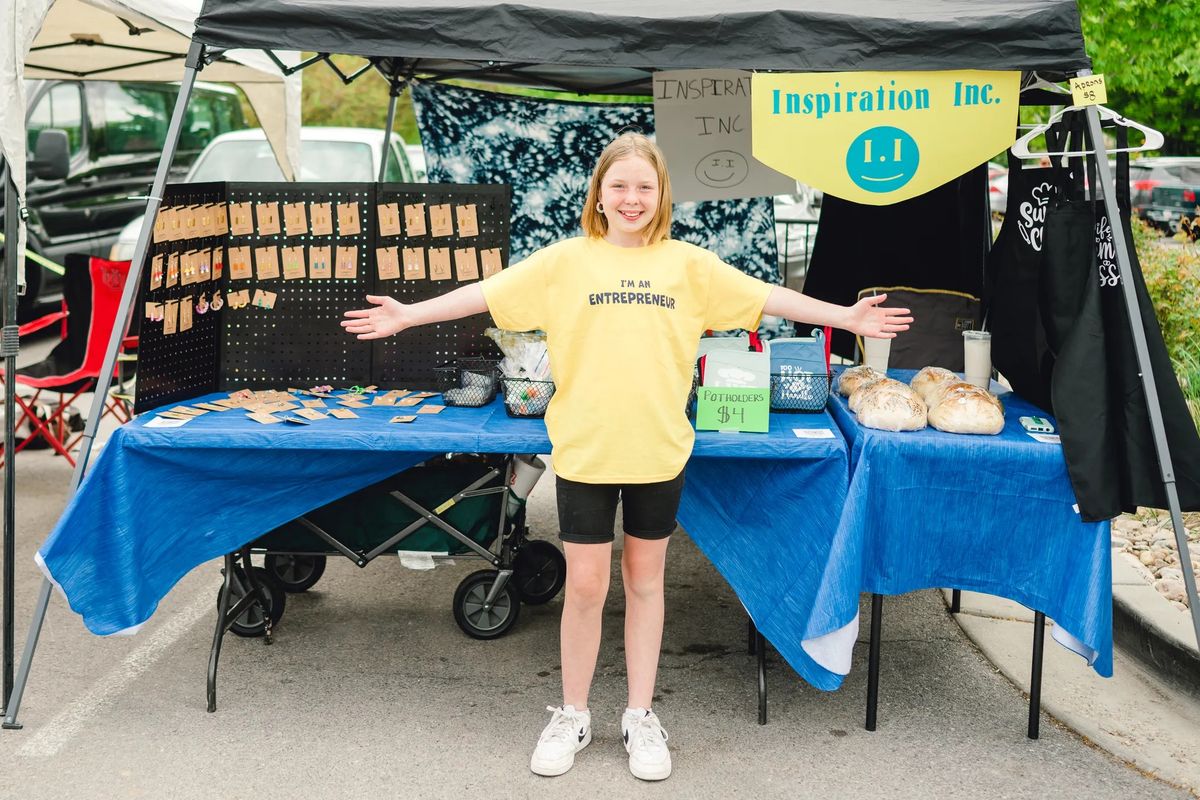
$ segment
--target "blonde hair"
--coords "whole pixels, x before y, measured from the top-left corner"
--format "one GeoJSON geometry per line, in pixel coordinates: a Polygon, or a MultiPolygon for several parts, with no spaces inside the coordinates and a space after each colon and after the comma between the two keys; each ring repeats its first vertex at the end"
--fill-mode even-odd
{"type": "Polygon", "coordinates": [[[658,205],[654,215],[644,232],[647,244],[652,244],[670,238],[672,205],[670,183],[664,155],[654,142],[643,134],[628,132],[620,135],[606,146],[599,158],[594,169],[582,213],[581,222],[585,235],[591,238],[603,238],[609,229],[607,219],[597,208],[600,198],[600,187],[606,173],[617,160],[632,156],[642,157],[655,168],[659,183],[658,205]]]}

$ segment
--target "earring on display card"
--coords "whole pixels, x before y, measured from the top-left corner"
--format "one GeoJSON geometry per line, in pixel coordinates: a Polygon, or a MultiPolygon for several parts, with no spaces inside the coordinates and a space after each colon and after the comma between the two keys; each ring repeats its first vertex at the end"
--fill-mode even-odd
{"type": "Polygon", "coordinates": [[[209,309],[209,304],[206,297],[206,293],[201,293],[201,294],[195,308],[197,314],[202,315],[206,313],[209,309]]]}
{"type": "Polygon", "coordinates": [[[213,298],[210,304],[210,308],[214,311],[218,311],[224,306],[224,301],[222,298],[220,290],[214,292],[213,298]]]}

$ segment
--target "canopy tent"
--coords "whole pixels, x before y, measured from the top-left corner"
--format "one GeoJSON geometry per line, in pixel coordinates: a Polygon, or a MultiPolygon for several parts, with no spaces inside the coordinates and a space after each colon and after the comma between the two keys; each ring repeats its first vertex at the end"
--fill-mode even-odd
{"type": "MultiPolygon", "coordinates": [[[[10,32],[0,39],[0,106],[8,110],[0,121],[0,154],[9,165],[18,196],[24,196],[26,182],[25,79],[53,78],[78,80],[179,81],[201,2],[196,0],[5,0],[2,27],[10,32]]],[[[258,118],[282,170],[290,181],[299,158],[300,75],[286,76],[275,61],[259,50],[230,50],[204,68],[206,80],[232,83],[242,90],[258,118]]],[[[275,57],[286,62],[298,61],[297,53],[278,52],[275,57]]],[[[24,284],[23,260],[18,261],[19,283],[24,284]]]]}
{"type": "Polygon", "coordinates": [[[197,24],[195,40],[212,47],[283,47],[387,59],[394,74],[477,77],[484,71],[487,80],[591,92],[605,90],[649,94],[651,70],[721,68],[799,71],[986,69],[1039,70],[1053,75],[1090,67],[1074,0],[918,0],[903,3],[845,0],[834,7],[822,0],[721,2],[717,0],[672,0],[651,4],[630,0],[596,0],[586,5],[570,0],[532,0],[517,5],[437,0],[399,7],[390,0],[315,2],[308,0],[240,0],[236,3],[207,2],[197,24]]]}
{"type": "MultiPolygon", "coordinates": [[[[732,9],[713,0],[672,0],[651,6],[632,0],[595,0],[586,11],[568,0],[530,0],[520,5],[429,0],[418,6],[402,6],[390,0],[204,0],[184,73],[182,101],[211,53],[236,48],[286,48],[318,53],[296,68],[327,59],[330,52],[360,55],[393,82],[393,99],[407,79],[471,78],[584,92],[611,91],[648,94],[653,70],[727,68],[812,72],[974,69],[1035,71],[1050,78],[1090,73],[1075,0],[916,0],[902,4],[880,4],[871,0],[844,0],[832,10],[826,0],[748,1],[732,9]]],[[[51,590],[49,579],[44,580],[4,727],[16,727],[16,717],[51,590]]],[[[1119,227],[1112,172],[1105,157],[1097,158],[1108,216],[1119,227]]],[[[93,409],[71,488],[76,489],[86,468],[99,414],[93,409]]],[[[1150,369],[1142,372],[1156,434],[1163,424],[1150,369]]],[[[161,164],[146,216],[156,214],[167,171],[161,164]]],[[[162,164],[172,159],[183,105],[178,105],[162,164]]],[[[1103,148],[1099,117],[1093,106],[1087,113],[1092,142],[1103,148]]],[[[1116,235],[1117,260],[1124,274],[1131,269],[1123,235],[1116,235]]],[[[1170,465],[1165,439],[1159,436],[1164,483],[1169,483],[1170,465]]],[[[1175,496],[1171,513],[1182,548],[1187,546],[1175,496]]],[[[1140,362],[1148,364],[1144,331],[1134,325],[1140,362]]],[[[134,254],[139,271],[149,247],[145,229],[134,254]]],[[[138,285],[136,273],[125,289],[123,308],[128,312],[138,285]]],[[[1138,308],[1130,281],[1122,281],[1127,309],[1138,308]]],[[[118,341],[114,336],[103,369],[114,365],[118,341]]]]}

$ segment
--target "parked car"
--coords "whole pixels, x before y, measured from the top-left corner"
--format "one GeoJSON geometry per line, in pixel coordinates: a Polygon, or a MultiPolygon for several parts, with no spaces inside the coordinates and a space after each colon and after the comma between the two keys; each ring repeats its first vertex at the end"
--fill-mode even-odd
{"type": "Polygon", "coordinates": [[[823,196],[822,191],[798,182],[794,194],[774,196],[775,230],[780,274],[785,277],[789,286],[796,288],[805,275],[815,237],[823,196]]]}
{"type": "MultiPolygon", "coordinates": [[[[375,129],[328,127],[302,127],[301,132],[301,161],[297,180],[325,182],[373,182],[378,178],[384,152],[384,131],[375,129]]],[[[215,138],[195,160],[191,168],[183,178],[184,182],[236,181],[272,182],[285,180],[262,130],[256,128],[221,135],[215,138]]],[[[384,176],[385,182],[416,182],[401,138],[393,132],[390,144],[388,162],[384,176]]],[[[137,240],[144,218],[144,214],[126,224],[108,256],[115,260],[132,259],[137,240]]]]}
{"type": "MultiPolygon", "coordinates": [[[[178,91],[178,85],[157,83],[51,80],[26,81],[27,104],[26,125],[29,154],[35,154],[40,133],[47,130],[65,131],[68,143],[68,168],[66,177],[40,178],[30,170],[26,196],[29,250],[59,264],[69,252],[106,256],[124,225],[141,214],[164,143],[168,124],[178,91]]],[[[247,127],[237,90],[215,84],[197,83],[185,117],[172,173],[177,178],[184,175],[203,148],[217,135],[247,127]]],[[[19,300],[19,319],[26,321],[43,307],[61,300],[61,277],[28,258],[26,262],[27,293],[19,300]]]]}
{"type": "Polygon", "coordinates": [[[427,182],[428,177],[425,156],[422,144],[405,144],[404,149],[408,157],[410,165],[413,171],[413,178],[415,182],[427,182]]]}
{"type": "Polygon", "coordinates": [[[1008,171],[1006,167],[989,161],[988,170],[988,185],[989,207],[992,214],[1003,215],[1007,207],[1008,171]]]}
{"type": "Polygon", "coordinates": [[[1196,183],[1190,184],[1158,185],[1153,188],[1149,201],[1139,208],[1139,217],[1151,225],[1171,234],[1177,233],[1184,219],[1193,220],[1200,215],[1200,205],[1197,198],[1200,193],[1200,179],[1196,183]]]}
{"type": "Polygon", "coordinates": [[[1130,162],[1130,179],[1131,203],[1133,214],[1144,218],[1143,207],[1152,203],[1152,195],[1156,187],[1168,184],[1200,185],[1200,157],[1152,157],[1130,162]]]}

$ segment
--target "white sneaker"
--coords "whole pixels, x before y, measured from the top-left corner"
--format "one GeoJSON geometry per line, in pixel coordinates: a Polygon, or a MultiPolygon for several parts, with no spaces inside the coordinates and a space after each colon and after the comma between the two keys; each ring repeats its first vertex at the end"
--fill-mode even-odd
{"type": "Polygon", "coordinates": [[[670,754],[667,744],[668,735],[655,714],[649,709],[638,708],[625,710],[621,724],[625,747],[629,755],[629,769],[635,777],[646,781],[663,780],[670,776],[672,769],[670,754]]]}
{"type": "Polygon", "coordinates": [[[556,776],[567,772],[573,765],[575,754],[591,743],[592,737],[590,723],[590,711],[577,711],[571,704],[560,707],[547,707],[553,714],[551,721],[543,730],[531,758],[530,769],[536,774],[547,776],[556,776]]]}

